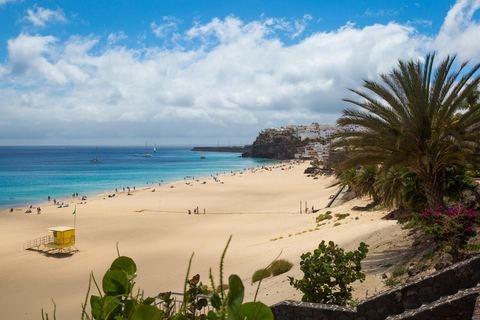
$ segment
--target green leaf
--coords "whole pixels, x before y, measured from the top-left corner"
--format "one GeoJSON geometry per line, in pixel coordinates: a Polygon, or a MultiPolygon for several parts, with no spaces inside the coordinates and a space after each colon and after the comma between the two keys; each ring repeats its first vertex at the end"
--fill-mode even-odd
{"type": "Polygon", "coordinates": [[[162,316],[162,312],[160,310],[153,306],[141,306],[134,312],[130,319],[131,320],[160,320],[162,316]]]}
{"type": "Polygon", "coordinates": [[[150,305],[155,302],[155,298],[150,297],[146,299],[142,302],[142,305],[150,305]]]}
{"type": "Polygon", "coordinates": [[[126,272],[118,270],[111,270],[107,271],[103,278],[102,284],[103,290],[106,295],[112,296],[123,295],[127,295],[131,292],[132,286],[129,280],[126,272]]]}
{"type": "Polygon", "coordinates": [[[199,310],[200,310],[205,307],[208,306],[208,302],[206,298],[202,298],[198,300],[196,304],[196,309],[199,310]]]}
{"type": "Polygon", "coordinates": [[[228,304],[227,311],[227,320],[235,320],[243,301],[244,295],[244,287],[242,282],[240,278],[236,275],[230,275],[229,280],[229,291],[227,303],[228,304]]]}
{"type": "Polygon", "coordinates": [[[93,294],[90,298],[90,303],[92,315],[94,319],[100,319],[101,302],[101,298],[98,296],[94,296],[93,294]]]}
{"type": "Polygon", "coordinates": [[[139,306],[138,301],[137,299],[129,299],[125,301],[124,313],[124,317],[128,319],[139,306]]]}
{"type": "Polygon", "coordinates": [[[216,310],[220,309],[221,305],[221,299],[219,295],[215,290],[214,292],[212,292],[210,299],[211,305],[212,303],[213,308],[218,309],[216,310]]]}
{"type": "Polygon", "coordinates": [[[114,297],[109,296],[105,296],[101,298],[97,296],[91,296],[90,301],[91,306],[92,310],[92,315],[94,319],[100,320],[107,319],[111,315],[117,315],[121,310],[121,305],[120,300],[114,297]]]}
{"type": "Polygon", "coordinates": [[[207,318],[209,320],[218,320],[219,318],[211,309],[208,313],[207,318]]]}
{"type": "Polygon", "coordinates": [[[242,305],[240,309],[236,320],[242,320],[246,319],[251,320],[273,320],[274,318],[273,314],[270,308],[266,305],[260,302],[250,302],[242,305]]]}
{"type": "Polygon", "coordinates": [[[113,261],[112,266],[111,264],[110,270],[118,270],[126,272],[130,279],[134,276],[137,270],[135,262],[130,258],[125,256],[121,256],[113,261]]]}

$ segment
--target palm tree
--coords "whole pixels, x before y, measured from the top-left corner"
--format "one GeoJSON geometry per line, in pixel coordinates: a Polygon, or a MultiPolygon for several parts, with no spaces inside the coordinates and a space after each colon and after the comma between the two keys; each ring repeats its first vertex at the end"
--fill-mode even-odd
{"type": "Polygon", "coordinates": [[[375,184],[375,186],[378,191],[383,203],[388,207],[396,207],[402,209],[405,207],[405,203],[403,190],[405,186],[404,174],[407,170],[397,166],[391,168],[386,174],[384,173],[379,174],[378,179],[375,184]]]}
{"type": "Polygon", "coordinates": [[[358,174],[356,188],[360,196],[369,195],[373,200],[375,202],[379,200],[378,191],[375,185],[377,180],[378,170],[378,165],[365,165],[362,169],[358,174]]]}
{"type": "Polygon", "coordinates": [[[470,71],[465,71],[467,63],[463,63],[457,71],[451,70],[456,56],[446,58],[434,69],[434,55],[427,55],[424,63],[411,61],[399,61],[398,67],[388,74],[380,74],[383,83],[378,83],[372,80],[364,80],[363,87],[373,93],[375,97],[363,92],[351,89],[349,90],[362,98],[361,102],[348,99],[343,99],[360,107],[361,109],[345,109],[337,122],[338,126],[351,124],[363,126],[366,130],[362,132],[349,132],[339,133],[333,147],[349,147],[349,159],[340,164],[341,170],[361,165],[372,164],[380,165],[385,173],[392,167],[398,166],[411,170],[418,175],[422,189],[426,196],[430,207],[445,206],[442,191],[444,169],[452,165],[462,163],[480,164],[480,127],[468,128],[480,120],[480,105],[476,104],[467,109],[462,102],[473,89],[477,88],[480,78],[476,73],[480,69],[480,64],[475,65],[470,71]]]}
{"type": "Polygon", "coordinates": [[[343,171],[339,174],[337,176],[340,181],[340,186],[343,187],[349,186],[348,187],[347,191],[351,191],[355,192],[355,195],[358,196],[357,189],[357,171],[355,168],[351,168],[344,171],[343,171]]]}

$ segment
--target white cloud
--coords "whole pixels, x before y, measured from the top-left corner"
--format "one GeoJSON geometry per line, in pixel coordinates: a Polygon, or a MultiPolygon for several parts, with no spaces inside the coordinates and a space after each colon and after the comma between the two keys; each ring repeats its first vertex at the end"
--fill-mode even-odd
{"type": "MultiPolygon", "coordinates": [[[[181,35],[183,41],[196,43],[184,49],[167,49],[153,46],[137,50],[115,45],[115,41],[127,37],[123,32],[109,35],[107,47],[97,48],[100,38],[75,36],[64,42],[51,36],[21,34],[8,42],[9,57],[5,65],[0,64],[0,82],[9,85],[0,87],[2,99],[0,136],[7,138],[20,133],[15,128],[20,124],[29,129],[35,120],[35,135],[49,137],[65,135],[80,137],[87,135],[91,137],[144,137],[148,134],[177,137],[214,137],[237,136],[249,131],[251,140],[264,127],[308,122],[333,123],[347,105],[340,100],[350,95],[346,88],[358,88],[365,77],[377,79],[379,72],[387,72],[397,64],[398,59],[421,58],[428,50],[435,49],[441,54],[451,53],[452,46],[443,45],[446,41],[455,41],[455,48],[478,48],[478,39],[470,36],[478,31],[478,24],[472,20],[472,10],[478,7],[477,2],[460,1],[451,10],[439,34],[431,39],[422,35],[413,27],[392,22],[386,25],[378,24],[360,28],[350,22],[337,30],[314,33],[291,45],[283,45],[276,33],[294,34],[303,28],[295,26],[294,20],[264,18],[260,21],[245,22],[233,16],[222,19],[214,19],[205,24],[198,23],[181,35]],[[59,125],[60,132],[51,131],[51,118],[63,123],[69,123],[68,130],[59,125]]],[[[478,62],[480,49],[476,49],[476,56],[473,50],[470,57],[478,62]]],[[[306,23],[314,18],[307,15],[300,20],[306,23]]],[[[164,27],[158,35],[169,34],[164,27]]],[[[29,135],[26,129],[21,136],[29,135]]]]}
{"type": "Polygon", "coordinates": [[[27,21],[31,23],[37,27],[45,27],[47,22],[57,22],[64,23],[68,22],[68,21],[62,9],[59,8],[55,11],[54,11],[40,7],[34,7],[34,9],[27,9],[27,15],[20,21],[27,21]]]}
{"type": "Polygon", "coordinates": [[[112,33],[108,35],[107,41],[108,45],[112,45],[120,41],[128,38],[123,31],[118,32],[120,33],[112,33]]]}
{"type": "Polygon", "coordinates": [[[445,19],[441,29],[432,46],[432,49],[437,50],[442,53],[448,54],[456,53],[461,60],[470,60],[470,59],[478,61],[480,58],[480,24],[472,18],[475,11],[477,11],[480,7],[480,0],[458,0],[448,13],[445,19]]]}
{"type": "Polygon", "coordinates": [[[177,31],[178,29],[178,25],[182,23],[182,21],[172,16],[166,16],[162,19],[166,22],[159,25],[156,25],[155,21],[150,24],[150,27],[155,35],[160,38],[164,38],[171,33],[177,31]]]}

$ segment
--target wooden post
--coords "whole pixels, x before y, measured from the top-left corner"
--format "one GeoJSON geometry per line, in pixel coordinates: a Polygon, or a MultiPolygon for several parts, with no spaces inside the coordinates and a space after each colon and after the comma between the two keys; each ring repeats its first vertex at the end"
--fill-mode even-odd
{"type": "Polygon", "coordinates": [[[308,210],[307,201],[305,201],[305,212],[308,213],[308,210]]]}
{"type": "Polygon", "coordinates": [[[302,201],[300,201],[300,213],[302,213],[302,201]]]}

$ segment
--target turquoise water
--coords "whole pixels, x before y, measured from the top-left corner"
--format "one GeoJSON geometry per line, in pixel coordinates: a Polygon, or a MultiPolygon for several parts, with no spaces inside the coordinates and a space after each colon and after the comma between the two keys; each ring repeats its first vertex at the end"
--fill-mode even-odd
{"type": "Polygon", "coordinates": [[[195,152],[186,147],[157,147],[157,153],[149,150],[154,157],[141,157],[145,152],[145,147],[102,147],[97,150],[101,163],[90,163],[90,159],[95,158],[96,147],[82,146],[51,146],[25,147],[0,147],[0,208],[8,208],[41,203],[47,201],[48,195],[53,200],[70,196],[74,193],[87,196],[95,195],[102,192],[109,192],[129,186],[141,187],[154,184],[158,186],[159,182],[167,183],[182,180],[186,177],[206,177],[212,175],[270,164],[273,160],[241,158],[239,153],[195,152]],[[202,154],[206,155],[207,159],[199,159],[202,154]]]}

